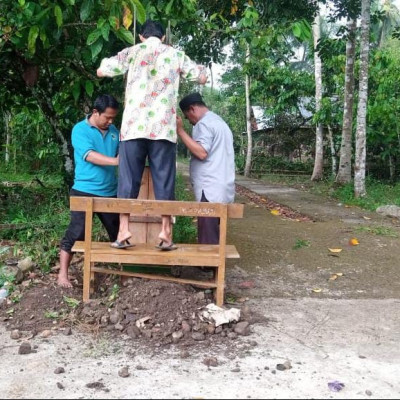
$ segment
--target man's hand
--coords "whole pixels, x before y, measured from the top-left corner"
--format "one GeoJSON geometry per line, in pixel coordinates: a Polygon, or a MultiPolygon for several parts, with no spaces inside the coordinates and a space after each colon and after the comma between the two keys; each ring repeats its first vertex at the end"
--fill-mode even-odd
{"type": "Polygon", "coordinates": [[[183,125],[183,121],[181,117],[177,115],[176,117],[177,133],[180,136],[182,132],[183,131],[184,131],[183,125]]]}
{"type": "Polygon", "coordinates": [[[104,76],[103,72],[99,69],[101,68],[97,69],[97,75],[99,78],[103,78],[104,76]]]}

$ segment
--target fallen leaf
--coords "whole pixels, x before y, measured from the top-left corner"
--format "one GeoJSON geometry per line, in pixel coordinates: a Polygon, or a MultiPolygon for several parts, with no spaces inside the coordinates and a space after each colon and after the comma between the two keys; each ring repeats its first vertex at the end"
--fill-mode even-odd
{"type": "Polygon", "coordinates": [[[350,238],[349,244],[353,246],[359,245],[359,243],[358,239],[354,238],[352,238],[351,240],[350,238]]]}
{"type": "Polygon", "coordinates": [[[339,272],[340,273],[335,273],[335,275],[339,276],[337,277],[343,276],[343,273],[339,272]]]}
{"type": "Polygon", "coordinates": [[[316,288],[311,290],[313,291],[311,292],[318,293],[322,292],[322,289],[318,288],[316,288]]]}
{"type": "Polygon", "coordinates": [[[340,248],[328,248],[330,252],[335,253],[339,253],[343,250],[340,248]]]}
{"type": "Polygon", "coordinates": [[[364,216],[362,217],[366,220],[371,220],[371,218],[369,217],[364,216]]]}
{"type": "Polygon", "coordinates": [[[271,214],[276,216],[279,215],[280,215],[280,211],[276,209],[272,209],[271,212],[271,214]]]}
{"type": "Polygon", "coordinates": [[[332,277],[329,278],[329,280],[333,280],[332,281],[337,279],[338,277],[338,275],[334,274],[330,276],[332,277]]]}

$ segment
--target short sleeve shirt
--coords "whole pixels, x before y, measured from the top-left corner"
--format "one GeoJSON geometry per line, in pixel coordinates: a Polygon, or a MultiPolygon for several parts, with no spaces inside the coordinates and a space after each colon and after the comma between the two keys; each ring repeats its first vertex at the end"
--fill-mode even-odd
{"type": "Polygon", "coordinates": [[[208,111],[194,127],[192,134],[192,138],[201,145],[207,151],[207,156],[205,160],[200,160],[192,155],[190,163],[190,170],[191,182],[194,189],[196,200],[200,202],[203,192],[208,201],[213,202],[230,203],[234,201],[235,187],[235,167],[233,141],[233,136],[229,127],[224,120],[212,111],[208,111]]]}
{"type": "Polygon", "coordinates": [[[205,67],[195,64],[184,52],[164,44],[157,37],[150,37],[144,42],[125,49],[113,57],[103,59],[99,69],[105,76],[112,77],[123,74],[127,72],[127,82],[125,96],[125,103],[120,136],[121,141],[136,139],[166,140],[176,143],[177,139],[176,128],[176,111],[180,77],[190,81],[198,81],[202,75],[206,75],[205,67]]]}
{"type": "Polygon", "coordinates": [[[114,125],[110,125],[108,131],[104,134],[97,128],[90,124],[88,118],[76,124],[72,131],[72,145],[74,149],[75,173],[73,189],[95,195],[106,197],[116,196],[117,190],[117,178],[115,166],[104,166],[96,165],[86,160],[87,156],[91,151],[95,151],[109,157],[115,157],[118,155],[119,141],[119,133],[117,129],[114,125]]]}

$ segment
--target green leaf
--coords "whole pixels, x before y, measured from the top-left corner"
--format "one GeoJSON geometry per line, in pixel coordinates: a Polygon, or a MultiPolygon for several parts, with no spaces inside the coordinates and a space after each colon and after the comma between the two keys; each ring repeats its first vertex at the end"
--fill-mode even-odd
{"type": "Polygon", "coordinates": [[[131,10],[133,13],[136,6],[136,17],[139,23],[142,24],[146,21],[146,11],[145,9],[139,0],[128,0],[128,2],[130,5],[131,10]]]}
{"type": "Polygon", "coordinates": [[[173,4],[175,0],[170,0],[170,1],[167,5],[165,9],[165,14],[168,15],[170,14],[173,4]]]}
{"type": "Polygon", "coordinates": [[[92,56],[92,60],[94,60],[101,51],[103,47],[103,42],[102,38],[99,38],[96,42],[91,45],[90,48],[92,56]]]}
{"type": "Polygon", "coordinates": [[[19,5],[22,7],[25,5],[25,0],[18,0],[19,5]]]}
{"type": "Polygon", "coordinates": [[[97,29],[95,30],[89,34],[87,39],[86,44],[90,46],[91,45],[98,40],[98,39],[102,34],[101,30],[97,29]]]}
{"type": "Polygon", "coordinates": [[[123,27],[122,27],[117,31],[115,32],[117,36],[118,37],[123,40],[131,44],[134,44],[134,38],[131,32],[126,29],[123,27]]]}
{"type": "Polygon", "coordinates": [[[108,22],[104,24],[101,28],[101,33],[104,39],[104,40],[108,41],[109,38],[110,26],[108,22]]]}
{"type": "Polygon", "coordinates": [[[56,22],[58,27],[60,28],[62,26],[63,22],[63,16],[62,11],[60,7],[61,6],[56,5],[54,9],[54,14],[56,18],[56,22]]]}
{"type": "Polygon", "coordinates": [[[94,0],[84,0],[80,11],[80,17],[83,22],[89,17],[94,5],[94,0]]]}
{"type": "Polygon", "coordinates": [[[28,38],[28,49],[29,53],[34,54],[35,54],[36,50],[36,41],[39,34],[39,27],[37,26],[32,26],[29,31],[28,38]]]}
{"type": "Polygon", "coordinates": [[[85,83],[85,90],[87,94],[91,97],[93,94],[94,90],[94,86],[92,82],[93,81],[87,80],[85,83]]]}
{"type": "Polygon", "coordinates": [[[75,82],[72,89],[72,93],[75,100],[76,101],[78,101],[80,94],[80,84],[79,82],[75,82]]]}

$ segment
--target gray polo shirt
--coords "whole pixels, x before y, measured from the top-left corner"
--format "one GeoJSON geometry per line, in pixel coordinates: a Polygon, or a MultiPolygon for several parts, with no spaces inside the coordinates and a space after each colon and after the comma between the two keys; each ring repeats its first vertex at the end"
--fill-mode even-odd
{"type": "Polygon", "coordinates": [[[190,163],[190,175],[195,194],[196,200],[200,202],[203,190],[208,202],[214,202],[229,203],[234,201],[235,187],[235,165],[234,160],[233,137],[231,130],[224,120],[213,112],[209,110],[193,128],[192,137],[195,141],[202,145],[208,154],[207,158],[203,161],[197,158],[192,155],[190,163]]]}

